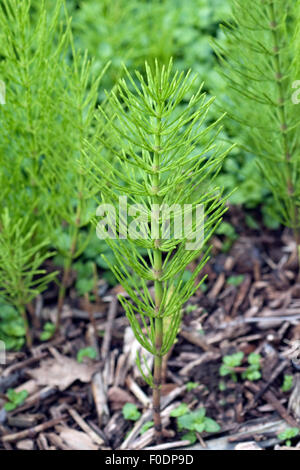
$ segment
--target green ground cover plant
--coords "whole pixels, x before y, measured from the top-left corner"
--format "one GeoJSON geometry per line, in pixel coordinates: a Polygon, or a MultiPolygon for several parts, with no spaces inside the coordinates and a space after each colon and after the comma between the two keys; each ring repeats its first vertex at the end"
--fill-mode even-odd
{"type": "Polygon", "coordinates": [[[238,352],[233,354],[224,356],[222,359],[222,365],[220,366],[219,373],[221,377],[226,377],[224,376],[230,375],[231,379],[235,382],[237,381],[237,375],[235,371],[235,368],[241,366],[244,356],[244,352],[238,352]]]}
{"type": "Polygon", "coordinates": [[[16,409],[17,407],[22,405],[25,401],[28,396],[28,392],[25,390],[18,392],[13,389],[8,389],[6,396],[7,397],[7,401],[4,406],[5,411],[12,411],[16,409]]]}
{"type": "Polygon", "coordinates": [[[184,402],[171,412],[170,416],[176,418],[179,431],[189,431],[182,436],[182,440],[189,440],[191,444],[197,442],[197,433],[200,434],[204,432],[210,433],[214,433],[220,431],[220,427],[218,423],[213,419],[206,416],[206,409],[202,407],[194,411],[190,411],[188,407],[184,402]]]}
{"type": "Polygon", "coordinates": [[[248,365],[247,369],[242,373],[242,378],[245,379],[252,381],[256,381],[260,379],[261,377],[261,371],[260,373],[261,365],[261,358],[260,354],[254,353],[250,353],[247,359],[248,365]]]}
{"type": "Polygon", "coordinates": [[[299,429],[296,427],[291,427],[293,428],[288,428],[280,433],[279,432],[278,437],[281,441],[285,441],[285,445],[288,447],[290,447],[292,442],[290,440],[299,435],[299,429]]]}
{"type": "Polygon", "coordinates": [[[10,349],[19,350],[24,344],[24,339],[26,335],[26,330],[23,318],[15,307],[9,303],[5,302],[2,298],[0,301],[0,340],[3,341],[7,350],[12,350],[10,349]]]}
{"type": "Polygon", "coordinates": [[[92,347],[87,347],[79,350],[77,354],[77,361],[80,363],[82,363],[84,359],[84,358],[95,359],[97,358],[97,351],[92,347]]]}
{"type": "Polygon", "coordinates": [[[137,421],[141,416],[141,414],[136,405],[131,403],[127,403],[123,406],[122,411],[123,415],[126,420],[135,421],[137,421]]]}
{"type": "MultiPolygon", "coordinates": [[[[241,350],[239,352],[229,355],[224,356],[222,359],[222,363],[219,369],[219,373],[220,377],[224,377],[229,375],[234,382],[237,382],[238,376],[236,369],[241,367],[244,359],[244,354],[241,350]]],[[[242,379],[246,380],[255,381],[261,379],[261,362],[262,358],[260,354],[254,353],[250,353],[247,358],[247,367],[241,374],[242,379]]],[[[224,386],[223,382],[219,382],[222,389],[224,386]]]]}
{"type": "Polygon", "coordinates": [[[284,377],[283,383],[281,387],[281,389],[283,392],[287,392],[291,390],[293,386],[293,377],[294,376],[285,374],[284,377]]]}

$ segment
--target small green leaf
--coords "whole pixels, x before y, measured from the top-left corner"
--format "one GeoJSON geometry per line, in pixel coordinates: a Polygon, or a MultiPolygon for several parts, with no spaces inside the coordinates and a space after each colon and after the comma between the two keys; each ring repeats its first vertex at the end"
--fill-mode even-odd
{"type": "Polygon", "coordinates": [[[170,416],[173,418],[179,418],[179,417],[184,415],[188,413],[189,413],[189,408],[187,404],[185,403],[181,403],[178,407],[171,411],[170,416]]]}
{"type": "Polygon", "coordinates": [[[245,221],[248,227],[252,229],[257,230],[260,228],[258,223],[251,215],[247,214],[245,218],[245,221]]]}
{"type": "Polygon", "coordinates": [[[6,411],[11,411],[15,409],[19,406],[23,404],[28,396],[28,392],[25,390],[18,392],[12,389],[8,389],[6,395],[9,401],[5,403],[4,407],[6,411]]]}
{"type": "Polygon", "coordinates": [[[251,381],[256,381],[260,379],[261,377],[261,373],[257,370],[251,370],[251,368],[248,368],[247,370],[243,372],[242,377],[242,378],[247,379],[251,381]]]}
{"type": "Polygon", "coordinates": [[[284,379],[283,384],[281,388],[281,389],[283,392],[287,392],[290,391],[293,386],[293,376],[291,375],[284,375],[284,379]]]}
{"type": "Polygon", "coordinates": [[[188,413],[189,411],[188,405],[185,403],[183,403],[178,406],[178,407],[171,411],[170,416],[173,417],[179,417],[184,415],[188,413]]]}
{"type": "Polygon", "coordinates": [[[177,422],[178,428],[179,430],[186,429],[192,431],[194,430],[194,425],[195,419],[193,415],[193,413],[188,413],[177,418],[177,422]]]}
{"type": "Polygon", "coordinates": [[[278,438],[283,441],[285,440],[289,440],[299,435],[299,428],[295,427],[291,428],[288,428],[282,432],[278,434],[278,438]]]}
{"type": "Polygon", "coordinates": [[[217,432],[221,429],[218,423],[214,420],[206,417],[205,420],[205,431],[211,433],[217,432]]]}
{"type": "Polygon", "coordinates": [[[235,286],[239,286],[244,280],[244,275],[238,275],[236,276],[230,276],[227,280],[227,284],[229,284],[235,286]]]}
{"type": "Polygon", "coordinates": [[[230,239],[230,240],[234,240],[237,238],[237,234],[234,228],[230,223],[226,222],[222,222],[217,229],[216,232],[219,235],[224,235],[230,239]]]}
{"type": "Polygon", "coordinates": [[[90,347],[86,347],[79,350],[77,354],[77,361],[80,363],[82,363],[84,358],[87,357],[91,359],[96,359],[97,357],[97,352],[94,348],[90,347]]]}
{"type": "Polygon", "coordinates": [[[76,290],[80,296],[82,296],[92,291],[94,287],[94,280],[93,278],[89,279],[85,279],[78,279],[76,283],[76,290]]]}
{"type": "Polygon", "coordinates": [[[19,405],[23,404],[26,399],[28,396],[28,392],[25,390],[22,391],[17,393],[16,392],[15,402],[18,406],[19,405]]]}
{"type": "Polygon", "coordinates": [[[187,307],[185,309],[186,313],[190,313],[196,310],[197,310],[198,306],[197,308],[197,305],[195,305],[189,304],[191,305],[187,305],[187,307]]]}
{"type": "Polygon", "coordinates": [[[179,430],[186,429],[190,431],[194,431],[203,432],[198,429],[202,429],[205,419],[205,408],[202,407],[197,410],[188,413],[181,416],[177,418],[177,423],[179,430]]]}
{"type": "Polygon", "coordinates": [[[196,418],[197,420],[201,420],[205,417],[206,411],[204,407],[202,407],[198,409],[193,412],[193,414],[196,418]]]}
{"type": "Polygon", "coordinates": [[[191,432],[189,432],[185,434],[181,437],[181,440],[186,440],[190,441],[191,444],[193,444],[197,441],[197,437],[195,433],[196,432],[189,431],[191,432]]]}
{"type": "Polygon", "coordinates": [[[14,323],[10,322],[8,323],[3,323],[1,326],[3,333],[9,336],[16,337],[22,337],[24,336],[26,331],[24,326],[22,325],[24,324],[19,324],[16,322],[14,323]]]}
{"type": "Polygon", "coordinates": [[[43,341],[47,341],[53,337],[55,333],[56,329],[56,327],[53,323],[49,322],[47,322],[44,326],[43,331],[40,336],[40,340],[43,341]]]}
{"type": "Polygon", "coordinates": [[[237,353],[223,357],[223,363],[230,367],[234,368],[235,367],[239,367],[241,364],[244,357],[244,353],[242,352],[237,352],[237,353]]]}
{"type": "Polygon", "coordinates": [[[219,389],[219,391],[225,391],[226,389],[226,385],[224,381],[222,379],[219,383],[218,387],[219,389]]]}
{"type": "Polygon", "coordinates": [[[16,409],[17,405],[15,403],[11,402],[7,402],[6,404],[5,402],[4,408],[5,410],[9,412],[10,411],[14,411],[12,410],[16,409]]]}
{"type": "Polygon", "coordinates": [[[142,427],[140,431],[140,433],[141,435],[145,433],[148,430],[154,426],[154,422],[152,421],[147,421],[142,427]]]}
{"type": "Polygon", "coordinates": [[[222,378],[223,377],[232,373],[231,367],[230,369],[227,365],[223,364],[222,364],[219,369],[219,374],[222,378]]]}
{"type": "Polygon", "coordinates": [[[196,432],[202,433],[205,429],[205,422],[201,422],[203,423],[194,423],[193,428],[196,432]]]}
{"type": "Polygon", "coordinates": [[[136,404],[126,403],[123,407],[122,411],[123,415],[126,420],[136,421],[140,418],[141,414],[138,410],[136,404]]]}
{"type": "Polygon", "coordinates": [[[259,365],[260,367],[260,363],[261,359],[262,359],[260,354],[252,353],[248,356],[248,360],[247,358],[249,364],[254,365],[259,365]]]}
{"type": "Polygon", "coordinates": [[[199,387],[199,383],[195,382],[188,382],[186,385],[186,389],[188,392],[193,390],[199,387]]]}

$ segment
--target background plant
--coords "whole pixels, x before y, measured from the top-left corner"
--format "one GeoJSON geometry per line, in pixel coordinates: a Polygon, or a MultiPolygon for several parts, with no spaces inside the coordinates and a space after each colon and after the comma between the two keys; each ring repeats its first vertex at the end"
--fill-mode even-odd
{"type": "MultiPolygon", "coordinates": [[[[51,231],[45,231],[45,213],[51,201],[46,193],[42,191],[43,185],[41,181],[44,170],[43,163],[51,141],[51,133],[59,128],[57,113],[53,104],[56,100],[56,78],[59,74],[59,64],[66,38],[63,28],[59,38],[57,34],[60,24],[59,16],[63,3],[58,0],[51,14],[47,13],[42,2],[37,6],[38,20],[34,27],[31,20],[32,10],[32,2],[18,2],[14,0],[7,0],[1,3],[0,16],[0,73],[6,85],[6,104],[0,107],[1,131],[0,153],[1,169],[0,173],[2,220],[1,234],[2,246],[7,252],[2,251],[3,261],[1,268],[0,294],[20,310],[26,324],[25,311],[26,303],[34,299],[37,294],[46,288],[53,276],[43,277],[38,282],[35,278],[43,273],[38,263],[43,263],[50,255],[51,231]],[[33,290],[34,281],[36,285],[33,290]]],[[[11,344],[14,332],[10,329],[10,334],[5,339],[11,344]]],[[[27,326],[27,342],[31,342],[27,326]]]]}
{"type": "MultiPolygon", "coordinates": [[[[227,82],[216,69],[216,58],[210,45],[210,37],[217,37],[222,44],[225,40],[224,35],[220,33],[219,23],[230,17],[230,0],[191,0],[184,2],[177,0],[161,0],[134,1],[120,0],[113,2],[90,0],[81,3],[70,0],[67,5],[73,18],[73,28],[76,46],[89,52],[89,56],[95,58],[93,67],[96,72],[101,71],[108,61],[111,61],[111,66],[103,78],[100,90],[100,100],[104,99],[104,89],[111,90],[117,81],[124,73],[122,66],[123,61],[130,72],[138,69],[142,73],[144,60],[153,63],[155,58],[162,64],[167,64],[172,56],[176,69],[185,70],[189,67],[200,75],[205,84],[205,90],[219,98],[227,96],[227,82]]],[[[225,190],[230,194],[234,188],[235,191],[230,197],[231,204],[240,204],[250,210],[261,207],[265,223],[269,225],[273,219],[270,215],[272,207],[272,198],[255,164],[253,153],[236,149],[226,161],[218,177],[220,186],[224,186],[225,190]]],[[[240,132],[238,128],[226,124],[221,136],[226,140],[233,139],[235,141],[240,132]]]]}
{"type": "Polygon", "coordinates": [[[93,117],[98,96],[98,87],[101,75],[94,79],[91,73],[91,64],[86,55],[75,49],[69,17],[63,0],[57,0],[50,10],[45,2],[18,2],[14,0],[5,0],[1,6],[0,21],[1,26],[0,71],[8,89],[6,105],[1,107],[1,119],[3,126],[3,135],[0,146],[2,194],[3,207],[8,207],[16,220],[27,214],[30,206],[31,223],[36,225],[36,233],[30,242],[38,244],[45,239],[57,250],[56,261],[63,265],[63,274],[60,283],[58,302],[58,325],[73,262],[82,254],[88,244],[93,228],[89,225],[90,217],[95,208],[92,197],[93,189],[85,177],[85,184],[75,162],[81,158],[84,138],[93,139],[93,117]]]}
{"type": "Polygon", "coordinates": [[[2,299],[0,299],[0,340],[4,342],[7,350],[12,350],[10,349],[19,350],[24,344],[25,340],[26,330],[23,318],[15,307],[10,303],[6,302],[2,299]]]}
{"type": "Polygon", "coordinates": [[[265,183],[272,192],[274,197],[273,216],[282,223],[293,229],[297,246],[300,242],[299,193],[299,113],[291,98],[293,90],[292,85],[299,73],[299,40],[297,32],[300,11],[298,3],[291,0],[253,0],[250,13],[248,2],[239,0],[230,2],[232,7],[232,17],[222,30],[225,36],[225,41],[217,43],[216,48],[221,64],[226,68],[220,71],[227,78],[228,92],[225,106],[229,116],[233,118],[232,128],[239,131],[241,145],[256,156],[258,164],[262,171],[265,183]]]}
{"type": "Polygon", "coordinates": [[[91,65],[88,61],[86,54],[82,55],[75,50],[72,35],[70,32],[70,42],[72,49],[72,65],[65,64],[65,68],[59,88],[61,93],[60,100],[61,105],[59,118],[60,126],[60,132],[52,137],[58,148],[52,147],[45,165],[46,169],[42,182],[51,194],[51,204],[47,213],[48,227],[52,227],[53,243],[62,259],[63,269],[63,275],[59,291],[57,325],[58,326],[73,263],[79,258],[87,246],[92,235],[93,228],[90,222],[91,217],[96,208],[93,199],[95,192],[92,179],[83,178],[81,170],[77,166],[82,159],[85,138],[93,142],[93,122],[98,93],[99,82],[101,75],[97,79],[93,79],[91,73],[91,65]]]}
{"type": "MultiPolygon", "coordinates": [[[[30,226],[30,217],[24,217],[24,219],[16,220],[10,216],[7,207],[1,218],[0,243],[0,274],[1,298],[15,306],[17,311],[21,313],[26,333],[27,345],[31,347],[31,338],[26,313],[26,306],[40,293],[47,288],[49,282],[55,278],[57,272],[47,273],[41,266],[45,260],[53,255],[47,249],[49,243],[47,239],[39,243],[34,243],[34,239],[37,231],[37,224],[30,226]]],[[[12,330],[11,334],[16,337],[16,332],[12,330]]],[[[5,333],[10,333],[7,329],[5,333]]]]}

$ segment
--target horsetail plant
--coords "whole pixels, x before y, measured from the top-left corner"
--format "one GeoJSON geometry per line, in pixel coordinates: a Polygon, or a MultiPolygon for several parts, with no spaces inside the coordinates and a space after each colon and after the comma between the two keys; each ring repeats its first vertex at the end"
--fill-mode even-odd
{"type": "MultiPolygon", "coordinates": [[[[92,179],[83,179],[82,171],[75,163],[76,159],[80,162],[83,157],[84,143],[85,139],[93,140],[94,115],[98,95],[99,83],[106,69],[104,68],[98,78],[94,79],[90,69],[92,65],[88,58],[86,53],[82,54],[75,49],[73,37],[70,29],[68,36],[72,54],[72,65],[64,64],[64,73],[60,84],[61,100],[60,120],[64,131],[52,136],[54,143],[56,139],[60,151],[53,159],[48,158],[45,164],[46,171],[43,180],[48,191],[52,193],[52,202],[47,215],[48,227],[56,227],[54,239],[54,245],[63,259],[63,274],[59,290],[56,327],[58,329],[66,292],[73,263],[83,252],[87,246],[93,231],[90,221],[95,208],[94,197],[95,190],[92,179]]],[[[54,147],[51,151],[56,152],[54,147]]]]}
{"type": "Polygon", "coordinates": [[[95,207],[92,196],[94,187],[83,177],[74,162],[81,158],[84,139],[92,139],[93,123],[99,84],[102,74],[94,79],[91,73],[92,66],[86,54],[76,50],[65,0],[56,0],[52,9],[47,8],[45,0],[38,2],[31,0],[20,2],[16,0],[4,0],[0,7],[0,55],[4,58],[0,62],[0,73],[8,88],[7,105],[1,106],[0,117],[2,128],[2,138],[0,144],[0,159],[1,165],[0,180],[3,184],[0,199],[4,206],[11,208],[17,207],[20,218],[31,208],[32,223],[39,221],[40,238],[47,237],[57,253],[56,262],[59,258],[62,267],[62,280],[58,279],[59,287],[57,314],[57,327],[58,327],[73,263],[83,252],[88,243],[92,228],[88,229],[90,219],[95,207]],[[18,136],[12,140],[12,135],[18,136]]]}
{"type": "Polygon", "coordinates": [[[300,201],[300,156],[299,109],[292,98],[295,93],[295,88],[300,71],[299,61],[300,53],[299,25],[300,17],[300,4],[292,0],[231,0],[232,10],[232,20],[223,26],[224,38],[220,41],[215,42],[215,49],[224,68],[220,72],[227,79],[228,90],[225,109],[235,122],[235,132],[241,136],[241,145],[255,155],[268,185],[274,196],[275,203],[273,209],[274,216],[282,223],[293,230],[298,250],[298,256],[300,260],[300,215],[299,211],[300,201]]]}
{"type": "MultiPolygon", "coordinates": [[[[26,313],[26,309],[39,293],[43,291],[54,278],[54,274],[46,275],[42,265],[51,255],[49,251],[51,233],[45,231],[45,216],[49,202],[49,193],[45,194],[42,178],[44,171],[43,163],[51,145],[56,147],[56,141],[51,140],[52,129],[58,130],[60,126],[56,109],[52,104],[57,96],[56,82],[61,64],[61,55],[66,46],[66,31],[68,27],[60,29],[60,16],[63,0],[57,0],[51,13],[47,12],[43,1],[33,5],[33,1],[2,0],[0,7],[0,74],[6,86],[6,101],[0,108],[1,133],[0,146],[0,177],[1,187],[0,204],[1,208],[0,223],[0,299],[12,303],[23,318],[26,332],[27,343],[30,347],[31,341],[26,313]],[[37,19],[34,25],[32,19],[34,9],[37,19]]],[[[12,330],[9,326],[5,332],[8,339],[12,330]]],[[[23,335],[21,326],[18,330],[18,337],[23,335]]],[[[17,323],[14,316],[11,322],[17,323]]],[[[13,317],[8,313],[8,320],[13,317]]]]}
{"type": "Polygon", "coordinates": [[[39,294],[45,290],[50,282],[55,279],[56,272],[48,273],[41,267],[44,261],[54,255],[49,250],[49,240],[44,240],[40,242],[34,242],[39,230],[37,223],[32,225],[30,216],[28,215],[22,219],[17,219],[10,214],[8,208],[5,208],[0,221],[0,298],[15,306],[18,311],[22,316],[25,329],[27,346],[31,347],[32,341],[29,329],[26,312],[26,306],[39,294]]]}
{"type": "MultiPolygon", "coordinates": [[[[111,111],[109,115],[100,106],[99,121],[99,140],[116,158],[114,167],[94,149],[98,159],[87,158],[96,182],[101,188],[102,202],[97,211],[97,216],[103,216],[97,226],[98,237],[105,239],[114,252],[117,262],[111,269],[130,297],[119,296],[137,341],[154,356],[154,369],[153,376],[148,364],[137,357],[137,363],[145,381],[153,388],[153,411],[156,439],[159,443],[162,438],[160,407],[162,360],[174,343],[180,326],[182,306],[198,288],[204,279],[199,279],[199,275],[208,258],[207,242],[219,222],[225,210],[225,200],[220,189],[212,183],[228,151],[216,143],[219,125],[219,120],[206,126],[206,117],[214,98],[207,99],[201,88],[192,96],[191,90],[196,86],[196,76],[192,77],[190,72],[173,74],[171,60],[169,65],[161,67],[156,63],[153,72],[147,63],[145,67],[146,78],[136,71],[137,81],[125,70],[128,79],[121,79],[116,90],[107,98],[111,111]],[[186,268],[193,259],[198,260],[196,269],[186,281],[186,268]],[[139,251],[142,246],[148,253],[144,259],[139,251]],[[115,209],[119,204],[118,216],[115,209]]],[[[93,153],[93,146],[87,142],[88,153],[93,153]]]]}

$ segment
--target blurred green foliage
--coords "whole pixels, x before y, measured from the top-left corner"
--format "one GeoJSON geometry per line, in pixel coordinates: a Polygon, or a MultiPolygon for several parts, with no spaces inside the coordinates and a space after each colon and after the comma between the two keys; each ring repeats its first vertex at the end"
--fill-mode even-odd
{"type": "Polygon", "coordinates": [[[12,349],[17,350],[21,348],[24,344],[24,339],[26,331],[24,321],[17,311],[13,306],[8,304],[0,298],[0,340],[4,342],[7,350],[11,350],[12,349]]]}
{"type": "MultiPolygon", "coordinates": [[[[104,89],[111,90],[123,73],[122,64],[125,63],[129,71],[138,70],[142,73],[142,67],[146,59],[151,64],[156,57],[160,62],[167,63],[173,56],[175,68],[181,70],[191,69],[199,74],[205,85],[205,89],[219,99],[226,94],[227,85],[216,69],[216,58],[210,45],[210,38],[215,37],[222,40],[219,24],[227,20],[230,14],[230,5],[228,0],[190,0],[186,3],[179,0],[116,0],[112,2],[108,0],[88,0],[82,1],[68,0],[68,7],[73,19],[73,27],[76,46],[86,51],[95,59],[93,67],[98,74],[109,61],[111,64],[103,79],[100,94],[100,100],[104,99],[104,89]]],[[[272,200],[261,175],[251,154],[235,149],[227,159],[218,180],[228,194],[235,189],[230,199],[230,203],[242,205],[249,210],[262,205],[262,212],[265,224],[271,228],[276,228],[271,212],[272,200]]],[[[221,136],[226,140],[234,140],[235,136],[233,128],[229,130],[225,128],[221,136]]]]}

